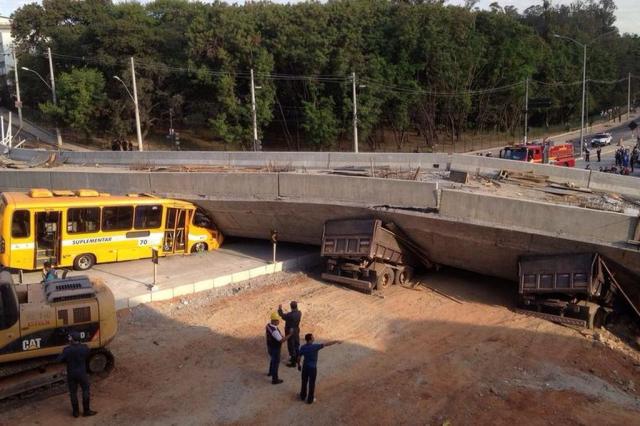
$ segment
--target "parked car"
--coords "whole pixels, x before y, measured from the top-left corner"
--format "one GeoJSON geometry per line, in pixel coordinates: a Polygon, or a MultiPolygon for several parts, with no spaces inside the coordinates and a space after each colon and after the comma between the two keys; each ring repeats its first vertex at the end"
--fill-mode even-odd
{"type": "Polygon", "coordinates": [[[591,140],[591,146],[594,147],[601,147],[603,146],[610,145],[612,141],[612,135],[608,133],[601,133],[593,136],[591,140]]]}

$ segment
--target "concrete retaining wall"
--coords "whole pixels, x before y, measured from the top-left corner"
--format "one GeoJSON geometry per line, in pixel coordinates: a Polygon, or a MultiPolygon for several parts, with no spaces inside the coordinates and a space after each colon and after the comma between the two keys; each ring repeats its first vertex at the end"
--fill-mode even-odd
{"type": "Polygon", "coordinates": [[[384,205],[403,207],[426,208],[437,208],[437,183],[429,183],[401,180],[325,175],[312,175],[288,173],[280,173],[278,196],[286,199],[317,200],[328,202],[343,202],[365,206],[384,205]]]}
{"type": "MultiPolygon", "coordinates": [[[[319,169],[354,166],[359,167],[387,167],[432,169],[433,168],[447,170],[450,159],[449,154],[434,154],[422,153],[418,154],[400,153],[362,153],[324,152],[244,152],[184,151],[177,152],[167,151],[124,152],[118,151],[91,151],[87,152],[71,151],[61,151],[58,156],[67,164],[135,165],[179,165],[184,164],[247,167],[275,167],[314,168],[319,169]]],[[[31,162],[46,161],[51,151],[23,149],[13,149],[9,156],[15,160],[31,162]]]]}
{"type": "Polygon", "coordinates": [[[440,214],[445,217],[453,218],[466,222],[493,225],[501,228],[510,227],[516,230],[529,230],[538,231],[543,234],[584,241],[595,241],[609,243],[623,243],[632,238],[638,218],[633,215],[600,211],[570,206],[566,206],[534,201],[519,200],[483,194],[477,194],[456,190],[444,189],[441,196],[440,214]]]}

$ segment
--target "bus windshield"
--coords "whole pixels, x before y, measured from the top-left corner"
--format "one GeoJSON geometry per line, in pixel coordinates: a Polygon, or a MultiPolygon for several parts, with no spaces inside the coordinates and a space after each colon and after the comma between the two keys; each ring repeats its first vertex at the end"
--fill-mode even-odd
{"type": "Polygon", "coordinates": [[[505,148],[504,153],[504,157],[502,158],[520,161],[527,161],[527,149],[525,148],[505,148]]]}
{"type": "Polygon", "coordinates": [[[194,225],[200,227],[214,230],[216,229],[215,225],[213,221],[207,213],[202,208],[197,208],[192,221],[194,225]]]}

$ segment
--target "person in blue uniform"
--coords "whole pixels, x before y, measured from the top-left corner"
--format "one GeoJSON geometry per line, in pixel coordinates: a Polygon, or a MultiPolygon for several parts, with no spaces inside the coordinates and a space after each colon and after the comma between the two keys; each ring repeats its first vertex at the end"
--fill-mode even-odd
{"type": "Polygon", "coordinates": [[[315,399],[315,385],[317,374],[317,368],[318,354],[319,350],[332,345],[342,343],[339,341],[332,341],[322,344],[315,344],[313,334],[309,333],[305,335],[305,344],[301,346],[297,360],[298,368],[301,372],[302,380],[300,395],[300,399],[307,402],[308,404],[312,404],[315,399]],[[301,358],[304,358],[304,360],[301,367],[301,358]]]}
{"type": "Polygon", "coordinates": [[[68,388],[72,407],[72,413],[74,417],[79,417],[79,406],[77,394],[78,384],[82,390],[83,416],[88,417],[98,413],[90,409],[90,387],[88,375],[86,369],[87,360],[91,351],[86,344],[81,343],[81,335],[77,332],[71,332],[69,336],[69,344],[58,357],[57,362],[66,362],[68,388]]]}
{"type": "Polygon", "coordinates": [[[286,367],[295,367],[296,365],[298,353],[300,345],[300,325],[302,314],[302,312],[298,310],[298,306],[296,301],[290,301],[291,312],[285,313],[282,309],[282,305],[279,305],[278,312],[279,315],[285,322],[284,330],[286,334],[290,334],[291,336],[287,341],[287,347],[289,355],[289,362],[286,367]]]}

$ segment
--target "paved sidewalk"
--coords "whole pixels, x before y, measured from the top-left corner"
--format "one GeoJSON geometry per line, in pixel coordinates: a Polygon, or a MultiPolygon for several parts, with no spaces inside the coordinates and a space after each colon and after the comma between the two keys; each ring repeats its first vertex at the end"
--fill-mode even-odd
{"type": "MultiPolygon", "coordinates": [[[[280,243],[277,252],[277,264],[272,264],[272,246],[270,242],[258,240],[242,240],[226,244],[217,251],[185,256],[180,255],[160,258],[157,273],[157,284],[151,291],[148,286],[153,283],[153,265],[150,259],[97,265],[87,272],[72,271],[69,275],[86,275],[103,279],[115,294],[117,309],[128,308],[153,301],[168,300],[173,298],[235,283],[285,270],[293,270],[315,265],[320,261],[319,247],[280,243]]],[[[41,278],[41,272],[24,273],[24,283],[38,283],[41,278]]]]}

